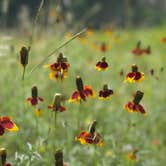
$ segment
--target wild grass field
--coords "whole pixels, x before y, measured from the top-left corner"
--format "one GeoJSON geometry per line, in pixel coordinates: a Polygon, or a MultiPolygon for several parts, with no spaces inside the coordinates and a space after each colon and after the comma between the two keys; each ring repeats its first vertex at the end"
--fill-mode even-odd
{"type": "Polygon", "coordinates": [[[166,162],[165,156],[166,152],[166,120],[165,103],[166,99],[165,90],[166,74],[165,76],[166,43],[161,42],[161,39],[166,36],[164,27],[151,28],[153,29],[127,30],[123,31],[114,29],[112,33],[108,34],[101,30],[96,31],[89,33],[84,37],[75,39],[52,56],[46,60],[43,64],[30,74],[31,69],[65,40],[68,40],[70,35],[66,35],[47,34],[43,33],[35,36],[29,55],[29,62],[26,69],[24,82],[22,79],[23,68],[19,60],[21,46],[28,46],[28,41],[25,36],[13,33],[10,40],[4,40],[4,32],[1,36],[1,45],[7,45],[10,49],[6,51],[5,55],[1,54],[0,59],[0,69],[1,73],[0,82],[0,116],[10,116],[19,128],[18,132],[6,132],[0,138],[0,147],[7,148],[7,160],[14,166],[47,166],[54,165],[55,161],[54,156],[56,149],[62,149],[64,162],[69,166],[164,166],[166,162]],[[50,69],[42,67],[47,64],[51,64],[56,61],[58,53],[62,52],[67,58],[70,65],[67,77],[63,80],[49,79],[49,75],[50,69]],[[89,98],[85,101],[70,104],[68,100],[76,88],[76,76],[80,76],[85,85],[90,85],[95,92],[95,97],[89,98]],[[81,131],[88,131],[89,125],[93,120],[97,120],[96,131],[102,136],[104,146],[100,147],[95,144],[82,144],[75,139],[81,131]],[[141,103],[147,113],[147,117],[139,112],[130,113],[124,109],[124,105],[128,102],[133,100],[133,95],[138,89],[144,93],[141,103]],[[145,76],[144,81],[137,83],[124,83],[125,75],[130,72],[132,64],[136,64],[140,72],[144,72],[145,76]],[[66,97],[62,104],[66,108],[66,112],[57,112],[54,118],[55,112],[47,108],[49,104],[52,104],[55,93],[61,93],[66,97]],[[34,85],[38,87],[38,94],[45,100],[36,106],[32,106],[26,99],[31,96],[31,89],[34,85]],[[131,51],[135,48],[136,44],[140,40],[143,47],[151,46],[151,54],[137,56],[133,55],[131,51]],[[106,83],[115,92],[108,100],[99,100],[98,93],[106,83]],[[97,71],[95,68],[96,63],[100,60],[104,55],[109,66],[106,71],[97,71]],[[103,41],[108,47],[107,52],[100,52],[100,46],[103,41]],[[41,108],[41,115],[36,117],[35,110],[41,108]],[[133,158],[128,156],[133,153],[133,158]]]}

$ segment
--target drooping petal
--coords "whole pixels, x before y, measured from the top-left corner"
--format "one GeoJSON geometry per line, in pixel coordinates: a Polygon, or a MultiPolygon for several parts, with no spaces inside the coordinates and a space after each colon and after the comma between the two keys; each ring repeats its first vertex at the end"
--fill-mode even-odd
{"type": "Polygon", "coordinates": [[[137,110],[141,113],[145,115],[147,115],[146,111],[145,111],[143,106],[140,104],[137,106],[137,110]]]}
{"type": "Polygon", "coordinates": [[[135,80],[137,82],[141,82],[144,78],[144,73],[140,72],[136,72],[135,75],[134,81],[135,80]]]}
{"type": "Polygon", "coordinates": [[[99,71],[103,70],[103,71],[107,69],[108,67],[108,63],[107,62],[103,62],[99,61],[96,65],[96,69],[99,71]]]}
{"type": "Polygon", "coordinates": [[[72,95],[69,100],[69,102],[71,102],[78,101],[76,102],[80,101],[81,98],[80,95],[79,91],[75,91],[72,95]]]}
{"type": "Polygon", "coordinates": [[[77,136],[77,140],[80,141],[81,144],[86,144],[87,143],[92,144],[93,142],[92,137],[91,139],[91,134],[88,132],[84,131],[82,132],[77,136]]]}
{"type": "Polygon", "coordinates": [[[1,117],[0,122],[1,126],[5,129],[9,131],[18,131],[18,128],[14,122],[13,123],[9,117],[1,117]]]}
{"type": "Polygon", "coordinates": [[[43,101],[45,100],[41,97],[39,97],[37,98],[41,101],[43,101]]]}
{"type": "Polygon", "coordinates": [[[2,136],[4,134],[5,130],[3,126],[2,127],[0,123],[0,136],[2,136]]]}
{"type": "Polygon", "coordinates": [[[92,87],[88,85],[85,85],[84,87],[84,91],[83,89],[85,95],[88,97],[88,96],[92,96],[93,98],[94,94],[92,87]]]}

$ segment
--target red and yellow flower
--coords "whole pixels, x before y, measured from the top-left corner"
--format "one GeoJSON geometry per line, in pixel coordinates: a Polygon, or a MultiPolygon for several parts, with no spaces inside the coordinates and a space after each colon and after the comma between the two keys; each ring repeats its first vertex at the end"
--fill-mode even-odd
{"type": "Polygon", "coordinates": [[[0,136],[2,136],[4,134],[5,130],[12,132],[20,130],[19,129],[17,126],[9,117],[5,116],[4,117],[0,117],[0,136]]]}
{"type": "Polygon", "coordinates": [[[113,90],[108,88],[108,86],[106,83],[103,87],[103,89],[99,91],[99,98],[102,99],[106,99],[110,98],[111,95],[113,95],[113,90]]]}
{"type": "Polygon", "coordinates": [[[132,52],[133,54],[138,56],[144,54],[150,54],[151,52],[151,48],[149,45],[147,48],[143,49],[141,47],[141,41],[138,41],[135,49],[132,50],[132,52]]]}
{"type": "Polygon", "coordinates": [[[97,42],[93,44],[92,47],[94,49],[103,53],[106,53],[110,48],[110,46],[107,46],[109,45],[104,42],[100,43],[97,42]]]}
{"type": "Polygon", "coordinates": [[[144,78],[144,73],[138,71],[138,69],[137,65],[133,64],[131,68],[133,70],[127,74],[125,79],[124,82],[131,82],[129,83],[141,82],[144,78]]]}
{"type": "Polygon", "coordinates": [[[62,98],[62,94],[58,93],[56,93],[54,97],[53,104],[48,106],[49,109],[51,109],[56,112],[62,112],[66,111],[66,108],[65,107],[61,105],[62,98]]]}
{"type": "Polygon", "coordinates": [[[13,166],[9,163],[6,163],[5,166],[13,166]]]}
{"type": "Polygon", "coordinates": [[[102,61],[97,62],[96,66],[94,67],[99,71],[104,71],[108,69],[108,63],[106,61],[106,57],[103,56],[101,60],[102,61]]]}
{"type": "Polygon", "coordinates": [[[43,98],[38,96],[38,90],[37,86],[33,86],[31,90],[31,97],[27,98],[27,102],[28,100],[31,104],[32,105],[34,106],[38,104],[39,101],[43,101],[44,99],[43,98]]]}
{"type": "Polygon", "coordinates": [[[92,36],[94,34],[94,30],[89,28],[88,28],[86,32],[87,37],[88,36],[92,36]]]}
{"type": "Polygon", "coordinates": [[[128,153],[127,155],[127,159],[131,161],[138,161],[137,152],[138,154],[138,149],[134,149],[134,150],[128,153]]]}
{"type": "Polygon", "coordinates": [[[136,46],[137,47],[133,49],[132,52],[134,55],[142,55],[143,54],[143,50],[141,48],[141,41],[138,41],[136,46]]]}
{"type": "Polygon", "coordinates": [[[90,126],[89,131],[84,131],[79,134],[76,138],[76,140],[77,140],[82,144],[94,144],[100,146],[100,147],[103,146],[103,141],[101,135],[95,131],[96,129],[95,130],[96,124],[97,122],[95,121],[94,120],[90,126]]]}
{"type": "Polygon", "coordinates": [[[100,51],[104,53],[109,50],[109,46],[104,42],[102,42],[99,48],[99,52],[100,51]]]}
{"type": "Polygon", "coordinates": [[[87,85],[85,85],[84,87],[83,82],[80,76],[77,76],[76,79],[76,83],[77,89],[78,90],[74,91],[69,100],[69,102],[79,102],[83,101],[81,100],[86,101],[86,98],[89,97],[94,97],[94,92],[91,86],[87,85]]]}
{"type": "Polygon", "coordinates": [[[166,43],[166,37],[163,37],[161,40],[162,43],[166,43]]]}
{"type": "Polygon", "coordinates": [[[139,104],[141,100],[143,97],[144,93],[140,91],[137,91],[133,100],[134,101],[129,101],[126,105],[125,103],[124,109],[127,110],[127,111],[132,113],[133,112],[138,112],[144,115],[148,115],[147,114],[144,108],[141,104],[139,104]]]}
{"type": "Polygon", "coordinates": [[[68,69],[70,65],[68,62],[66,57],[61,53],[60,53],[57,58],[57,61],[54,63],[47,65],[45,65],[45,67],[49,67],[50,69],[50,73],[49,75],[50,79],[54,79],[54,78],[58,80],[64,80],[62,79],[66,78],[68,71],[68,69]]]}
{"type": "Polygon", "coordinates": [[[109,36],[111,36],[113,34],[113,30],[112,27],[107,27],[104,31],[105,34],[109,36]]]}
{"type": "Polygon", "coordinates": [[[143,53],[148,54],[148,55],[151,54],[151,47],[149,46],[145,49],[143,49],[143,53]]]}

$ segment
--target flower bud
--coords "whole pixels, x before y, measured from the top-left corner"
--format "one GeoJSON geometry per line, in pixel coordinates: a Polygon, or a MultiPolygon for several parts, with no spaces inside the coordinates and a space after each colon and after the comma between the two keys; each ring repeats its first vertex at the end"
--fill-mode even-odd
{"type": "Polygon", "coordinates": [[[132,72],[138,72],[138,68],[137,65],[133,64],[132,67],[132,72]]]}
{"type": "Polygon", "coordinates": [[[2,166],[4,166],[6,162],[7,154],[7,152],[5,148],[1,148],[0,151],[1,160],[2,166]]]}
{"type": "Polygon", "coordinates": [[[28,58],[29,50],[25,47],[23,46],[20,51],[20,63],[25,67],[28,63],[28,58]]]}
{"type": "Polygon", "coordinates": [[[101,60],[103,62],[105,62],[106,61],[106,57],[104,55],[101,60]]]}
{"type": "Polygon", "coordinates": [[[136,47],[138,49],[139,49],[141,45],[141,41],[138,41],[136,47]]]}
{"type": "Polygon", "coordinates": [[[63,166],[63,154],[62,150],[57,150],[55,153],[55,166],[63,166]]]}
{"type": "Polygon", "coordinates": [[[53,110],[56,111],[57,111],[57,110],[61,105],[62,94],[58,93],[56,93],[54,97],[53,106],[53,110]]]}
{"type": "Polygon", "coordinates": [[[31,90],[32,99],[33,98],[37,98],[38,96],[38,91],[37,86],[33,86],[31,90]]]}
{"type": "Polygon", "coordinates": [[[106,84],[104,84],[103,89],[104,91],[108,90],[108,85],[106,84]]]}

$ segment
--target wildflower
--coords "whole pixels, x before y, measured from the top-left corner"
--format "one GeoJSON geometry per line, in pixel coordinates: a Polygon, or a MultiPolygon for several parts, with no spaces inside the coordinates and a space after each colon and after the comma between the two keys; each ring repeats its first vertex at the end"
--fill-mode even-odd
{"type": "Polygon", "coordinates": [[[5,148],[1,148],[0,151],[1,160],[1,164],[0,165],[5,166],[13,166],[9,163],[6,163],[7,156],[7,152],[5,148]]]}
{"type": "Polygon", "coordinates": [[[4,117],[0,117],[0,136],[2,136],[4,134],[5,130],[13,132],[11,131],[18,131],[19,130],[16,124],[12,121],[11,120],[9,117],[5,116],[4,117]]]}
{"type": "Polygon", "coordinates": [[[137,161],[138,160],[137,155],[138,149],[137,149],[133,150],[133,151],[128,153],[127,156],[128,160],[137,161]]]}
{"type": "Polygon", "coordinates": [[[132,52],[133,54],[138,56],[144,54],[145,53],[146,54],[150,54],[151,52],[151,48],[149,45],[147,48],[143,49],[141,49],[141,43],[142,42],[138,41],[135,49],[132,50],[132,52]]]}
{"type": "Polygon", "coordinates": [[[166,37],[163,37],[161,40],[162,43],[166,43],[166,37]]]}
{"type": "Polygon", "coordinates": [[[91,46],[92,48],[103,53],[107,52],[110,48],[110,46],[109,46],[104,42],[100,43],[96,42],[92,45],[91,46]]]}
{"type": "Polygon", "coordinates": [[[80,35],[76,38],[83,44],[87,44],[88,41],[85,34],[81,34],[83,35],[80,35]]]}
{"type": "Polygon", "coordinates": [[[99,91],[99,98],[102,99],[108,99],[112,94],[113,96],[113,90],[108,88],[108,86],[106,83],[103,87],[103,89],[99,91]]]}
{"type": "Polygon", "coordinates": [[[34,106],[38,104],[38,101],[43,101],[43,98],[39,97],[38,96],[38,90],[37,86],[33,86],[31,90],[31,97],[27,98],[27,102],[28,101],[34,106]]]}
{"type": "Polygon", "coordinates": [[[84,131],[79,134],[76,138],[76,140],[77,140],[82,144],[95,144],[101,147],[102,145],[103,147],[103,142],[102,138],[100,134],[96,132],[96,126],[97,122],[94,120],[90,126],[89,129],[89,131],[84,131]]]}
{"type": "Polygon", "coordinates": [[[47,65],[45,65],[45,67],[49,67],[50,68],[50,72],[49,76],[51,80],[52,79],[54,78],[58,80],[60,80],[58,79],[63,80],[65,78],[66,78],[68,70],[68,69],[70,65],[68,62],[66,57],[61,53],[60,53],[57,58],[57,61],[55,63],[47,65]]]}
{"type": "Polygon", "coordinates": [[[158,146],[161,144],[160,140],[158,139],[154,139],[153,141],[152,139],[152,144],[158,146]]]}
{"type": "Polygon", "coordinates": [[[141,48],[141,41],[138,41],[135,49],[132,50],[132,53],[135,55],[142,55],[143,54],[143,50],[141,48]]]}
{"type": "Polygon", "coordinates": [[[138,68],[134,63],[131,68],[133,70],[127,74],[124,82],[128,82],[127,81],[131,83],[140,82],[144,79],[144,73],[138,71],[138,68]]]}
{"type": "Polygon", "coordinates": [[[93,29],[89,29],[89,27],[87,31],[86,30],[86,35],[89,36],[93,35],[94,32],[93,29]]]}
{"type": "Polygon", "coordinates": [[[2,166],[5,165],[7,156],[7,153],[5,148],[1,148],[0,151],[1,160],[1,164],[2,166]]]}
{"type": "Polygon", "coordinates": [[[21,63],[23,67],[27,67],[26,66],[28,63],[28,59],[29,49],[27,49],[27,48],[23,46],[20,51],[20,63],[21,63]]]}
{"type": "Polygon", "coordinates": [[[77,76],[76,79],[76,84],[77,90],[75,91],[74,92],[71,96],[69,100],[69,102],[75,102],[73,101],[77,102],[86,101],[86,98],[89,97],[93,97],[94,95],[94,93],[91,86],[87,85],[85,85],[84,87],[83,82],[80,76],[77,76]]]}
{"type": "Polygon", "coordinates": [[[38,117],[42,115],[42,112],[40,108],[39,108],[35,110],[35,115],[38,117]]]}
{"type": "Polygon", "coordinates": [[[113,29],[111,27],[107,27],[104,31],[105,34],[109,36],[111,36],[113,32],[113,29]]]}
{"type": "Polygon", "coordinates": [[[49,105],[48,108],[51,109],[56,112],[62,112],[66,111],[66,108],[65,107],[61,105],[62,98],[62,94],[58,93],[56,93],[54,97],[53,104],[54,105],[49,105]]]}
{"type": "Polygon", "coordinates": [[[142,50],[143,52],[143,53],[147,54],[151,54],[151,47],[149,45],[147,48],[142,50]]]}
{"type": "Polygon", "coordinates": [[[100,51],[104,53],[109,50],[109,49],[108,45],[104,42],[102,42],[99,48],[99,52],[100,51]]]}
{"type": "Polygon", "coordinates": [[[106,61],[106,57],[103,56],[101,60],[102,61],[97,62],[96,67],[97,70],[100,71],[106,71],[104,70],[108,69],[108,63],[106,61]]]}
{"type": "Polygon", "coordinates": [[[124,106],[124,110],[125,109],[129,112],[139,112],[144,115],[148,115],[147,114],[144,109],[144,107],[140,104],[139,104],[141,100],[143,97],[144,93],[140,91],[137,91],[133,100],[134,101],[130,101],[124,106]]]}
{"type": "Polygon", "coordinates": [[[7,163],[3,166],[13,166],[9,163],[7,163]]]}

